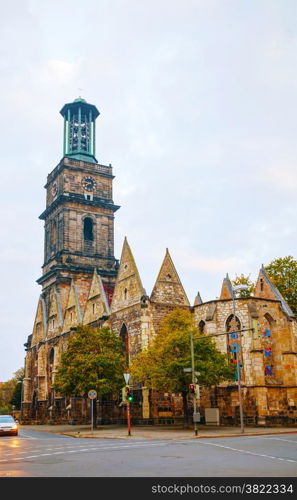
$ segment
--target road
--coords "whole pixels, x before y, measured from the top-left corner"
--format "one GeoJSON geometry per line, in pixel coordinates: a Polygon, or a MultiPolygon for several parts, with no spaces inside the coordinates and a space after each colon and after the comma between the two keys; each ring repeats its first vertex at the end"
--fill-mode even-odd
{"type": "Polygon", "coordinates": [[[0,477],[205,477],[297,477],[297,434],[233,437],[206,439],[165,440],[141,439],[82,439],[35,431],[21,429],[18,437],[0,436],[0,477]]]}

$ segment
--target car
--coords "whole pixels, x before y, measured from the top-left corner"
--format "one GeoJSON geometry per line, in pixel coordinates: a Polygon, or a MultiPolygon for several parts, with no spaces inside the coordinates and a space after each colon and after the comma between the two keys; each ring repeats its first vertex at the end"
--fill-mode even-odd
{"type": "Polygon", "coordinates": [[[0,435],[8,434],[11,435],[17,436],[18,434],[18,425],[15,420],[11,415],[0,415],[0,435]]]}

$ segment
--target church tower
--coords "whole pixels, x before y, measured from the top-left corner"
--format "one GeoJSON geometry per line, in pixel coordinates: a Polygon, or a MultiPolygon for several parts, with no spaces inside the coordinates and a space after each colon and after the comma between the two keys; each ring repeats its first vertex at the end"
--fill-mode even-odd
{"type": "Polygon", "coordinates": [[[114,255],[114,215],[120,206],[114,205],[112,190],[113,175],[111,164],[107,166],[98,163],[95,150],[96,130],[95,124],[100,111],[80,97],[73,102],[64,105],[60,112],[64,120],[63,156],[60,162],[47,177],[46,188],[46,207],[40,218],[44,223],[44,259],[41,276],[37,281],[42,287],[32,333],[26,344],[25,372],[22,411],[22,419],[42,421],[46,418],[58,418],[59,413],[65,405],[65,400],[59,397],[53,389],[54,379],[61,355],[66,346],[68,337],[79,323],[91,323],[95,326],[100,326],[105,319],[110,305],[118,270],[118,262],[114,255]],[[96,293],[92,290],[98,281],[96,293]]]}
{"type": "Polygon", "coordinates": [[[60,283],[84,274],[92,276],[95,266],[107,287],[112,287],[117,273],[117,262],[114,256],[114,213],[120,207],[114,204],[112,197],[112,182],[114,177],[112,173],[112,166],[99,165],[95,155],[95,123],[99,113],[95,105],[87,103],[83,98],[77,98],[74,102],[64,105],[60,112],[64,119],[63,158],[54,170],[48,175],[45,187],[47,192],[46,201],[46,210],[39,216],[44,222],[45,233],[43,274],[37,281],[45,290],[54,283],[60,283]]]}

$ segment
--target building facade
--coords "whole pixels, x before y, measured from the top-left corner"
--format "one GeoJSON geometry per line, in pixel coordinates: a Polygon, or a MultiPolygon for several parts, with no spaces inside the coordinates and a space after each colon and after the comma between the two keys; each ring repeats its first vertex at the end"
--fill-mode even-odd
{"type": "MultiPolygon", "coordinates": [[[[297,418],[297,324],[294,315],[262,267],[260,271],[254,296],[244,299],[235,297],[228,275],[224,280],[219,299],[204,303],[198,294],[192,307],[167,249],[151,295],[147,296],[130,247],[125,237],[120,262],[114,257],[114,215],[119,207],[113,203],[112,188],[113,177],[112,166],[99,165],[95,156],[95,121],[99,114],[96,107],[80,98],[62,108],[61,113],[64,119],[64,154],[62,160],[48,176],[46,186],[46,208],[40,217],[45,224],[43,275],[37,280],[42,288],[37,307],[33,330],[26,343],[25,376],[23,383],[22,418],[23,422],[86,422],[89,418],[89,401],[82,397],[64,398],[54,392],[53,384],[63,351],[67,348],[67,340],[78,324],[98,326],[109,325],[122,339],[123,350],[128,362],[152,341],[162,320],[178,306],[191,311],[202,334],[211,336],[220,350],[228,355],[230,363],[236,363],[239,355],[245,423],[255,425],[294,423],[297,418]]],[[[182,419],[182,395],[154,392],[140,386],[135,386],[136,400],[132,408],[134,421],[141,423],[170,423],[182,419]]],[[[235,380],[210,389],[201,387],[199,405],[203,419],[206,408],[218,408],[221,423],[239,423],[239,408],[237,384],[235,380]]],[[[97,415],[101,423],[125,421],[125,410],[120,406],[119,394],[108,399],[98,401],[97,415]]]]}

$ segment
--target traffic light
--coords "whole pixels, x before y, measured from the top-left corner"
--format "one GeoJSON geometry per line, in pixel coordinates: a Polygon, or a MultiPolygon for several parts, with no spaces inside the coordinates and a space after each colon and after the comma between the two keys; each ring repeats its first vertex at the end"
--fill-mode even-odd
{"type": "Polygon", "coordinates": [[[194,385],[193,383],[189,385],[189,392],[194,394],[195,392],[195,383],[194,385]]]}
{"type": "Polygon", "coordinates": [[[130,387],[126,387],[126,397],[128,402],[133,402],[134,398],[133,392],[131,388],[130,387]]]}

